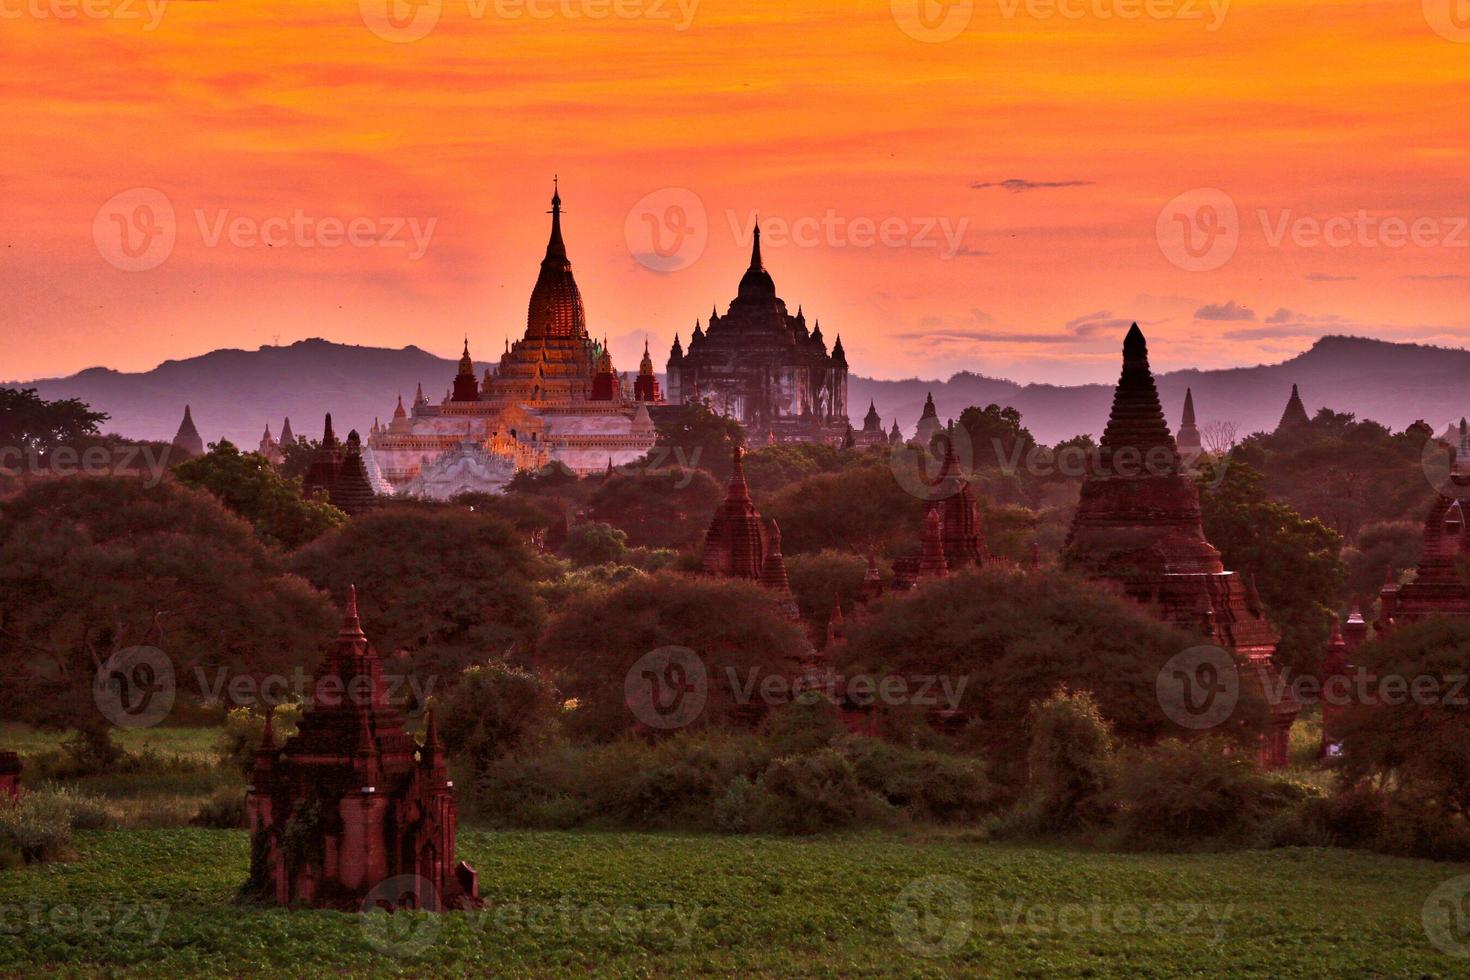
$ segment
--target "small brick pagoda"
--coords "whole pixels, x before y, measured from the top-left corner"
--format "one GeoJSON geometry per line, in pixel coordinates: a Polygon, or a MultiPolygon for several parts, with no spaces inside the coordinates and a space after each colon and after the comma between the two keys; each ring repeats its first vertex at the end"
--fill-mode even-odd
{"type": "Polygon", "coordinates": [[[1470,429],[1462,418],[1451,474],[1425,519],[1421,558],[1414,581],[1398,586],[1391,573],[1380,593],[1380,614],[1375,626],[1381,635],[1397,624],[1415,622],[1436,615],[1470,621],[1470,590],[1457,571],[1458,561],[1470,556],[1470,538],[1466,532],[1466,508],[1470,506],[1470,429]]]}
{"type": "Polygon", "coordinates": [[[403,729],[400,712],[390,702],[378,655],[363,633],[357,613],[355,588],[349,591],[342,632],[316,672],[312,701],[299,723],[298,733],[277,748],[269,720],[247,790],[246,821],[251,834],[251,870],[245,891],[275,904],[359,911],[382,883],[400,876],[417,876],[424,885],[417,890],[395,887],[389,904],[435,911],[478,906],[478,877],[470,865],[456,861],[457,803],[447,774],[444,748],[430,714],[423,748],[403,729]]]}
{"type": "MultiPolygon", "coordinates": [[[[1149,364],[1145,337],[1134,323],[1123,344],[1123,367],[1095,466],[1082,485],[1079,505],[1063,551],[1065,566],[1120,583],[1126,595],[1152,608],[1161,620],[1203,634],[1211,642],[1244,655],[1256,671],[1275,676],[1274,653],[1279,640],[1267,622],[1254,588],[1224,566],[1219,552],[1204,536],[1197,486],[1181,466],[1178,450],[1164,417],[1149,364]]],[[[1287,760],[1289,729],[1301,707],[1289,694],[1271,706],[1271,727],[1260,755],[1264,764],[1283,765],[1287,760]]]]}
{"type": "Polygon", "coordinates": [[[705,537],[701,569],[706,574],[757,581],[780,596],[788,616],[795,618],[797,609],[792,596],[782,552],[779,526],[773,521],[768,530],[752,500],[743,470],[744,447],[736,446],[733,451],[732,473],[725,500],[716,511],[705,537]]]}

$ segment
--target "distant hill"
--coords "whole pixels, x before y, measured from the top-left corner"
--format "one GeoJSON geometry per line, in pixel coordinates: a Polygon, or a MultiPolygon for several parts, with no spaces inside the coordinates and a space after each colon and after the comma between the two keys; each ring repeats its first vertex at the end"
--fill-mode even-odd
{"type": "MultiPolygon", "coordinates": [[[[409,404],[420,381],[429,400],[439,401],[451,382],[457,363],[411,346],[399,350],[345,345],[315,339],[252,351],[227,349],[184,360],[169,361],[148,372],[126,373],[95,367],[69,377],[25,382],[47,398],[76,397],[113,416],[107,430],[139,438],[171,439],[187,402],[206,442],[225,437],[246,448],[255,447],[267,421],[275,434],[288,415],[297,434],[319,434],[323,412],[332,411],[339,436],[352,428],[367,430],[375,416],[387,422],[399,392],[409,404]]],[[[1186,387],[1193,388],[1198,420],[1227,419],[1237,422],[1239,434],[1274,428],[1295,382],[1310,413],[1325,405],[1401,429],[1421,417],[1439,429],[1470,411],[1470,351],[1330,335],[1282,364],[1207,371],[1187,370],[1159,376],[1159,388],[1172,427],[1177,425],[1186,387]]],[[[1059,386],[1017,383],[962,371],[946,381],[850,379],[849,400],[854,423],[859,426],[871,398],[888,427],[896,416],[905,435],[913,432],[927,393],[932,391],[941,420],[957,416],[967,406],[995,403],[1017,407],[1036,438],[1051,444],[1081,432],[1100,434],[1110,406],[1112,385],[1059,386]]]]}

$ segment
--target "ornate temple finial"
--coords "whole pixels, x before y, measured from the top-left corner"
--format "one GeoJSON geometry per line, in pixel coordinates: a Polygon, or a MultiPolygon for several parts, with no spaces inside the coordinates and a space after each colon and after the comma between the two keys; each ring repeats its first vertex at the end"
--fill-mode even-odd
{"type": "Polygon", "coordinates": [[[763,265],[760,246],[760,231],[758,214],[754,222],[753,236],[753,244],[750,265],[750,270],[763,270],[763,265]]]}
{"type": "Polygon", "coordinates": [[[552,217],[552,227],[544,261],[551,260],[566,262],[567,258],[561,229],[560,216],[562,212],[558,178],[554,177],[554,190],[549,213],[552,217]]]}
{"type": "Polygon", "coordinates": [[[334,433],[331,413],[325,413],[324,430],[322,441],[323,447],[334,446],[337,441],[334,433]]]}
{"type": "Polygon", "coordinates": [[[1192,399],[1192,389],[1187,387],[1181,423],[1184,426],[1192,426],[1196,424],[1195,411],[1192,399]]]}
{"type": "Polygon", "coordinates": [[[365,639],[358,613],[357,595],[354,583],[348,586],[346,602],[344,608],[344,619],[342,629],[339,635],[343,638],[355,640],[360,638],[365,639]]]}

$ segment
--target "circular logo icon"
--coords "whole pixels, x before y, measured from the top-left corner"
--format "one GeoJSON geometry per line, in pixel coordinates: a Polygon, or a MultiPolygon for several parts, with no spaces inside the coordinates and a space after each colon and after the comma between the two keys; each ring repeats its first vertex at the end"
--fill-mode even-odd
{"type": "Polygon", "coordinates": [[[912,496],[925,501],[942,501],[961,491],[962,483],[971,479],[975,471],[975,453],[968,431],[958,424],[951,430],[940,427],[928,442],[916,438],[915,444],[899,443],[890,448],[889,468],[901,487],[912,496]]]}
{"type": "Polygon", "coordinates": [[[901,945],[912,954],[929,958],[947,957],[958,951],[969,937],[973,927],[973,913],[971,895],[963,882],[953,876],[935,875],[913,881],[898,895],[890,909],[890,922],[895,936],[901,945]]]}
{"type": "Polygon", "coordinates": [[[704,663],[693,650],[678,646],[665,646],[650,652],[639,658],[625,676],[625,702],[636,718],[650,727],[665,730],[681,728],[697,719],[705,707],[708,696],[708,678],[704,663]]]}
{"type": "Polygon", "coordinates": [[[361,908],[361,928],[365,939],[372,947],[380,952],[408,959],[423,955],[438,939],[442,926],[441,906],[436,888],[428,879],[417,875],[398,875],[385,880],[372,889],[364,899],[361,908]]]}
{"type": "Polygon", "coordinates": [[[1463,0],[1422,0],[1423,13],[1429,26],[1444,39],[1457,43],[1470,43],[1470,4],[1463,0]]]}
{"type": "Polygon", "coordinates": [[[1223,191],[1211,188],[1199,188],[1180,194],[1167,203],[1159,214],[1156,223],[1156,239],[1163,254],[1172,264],[1187,271],[1198,272],[1212,271],[1225,265],[1234,255],[1239,243],[1240,231],[1238,212],[1233,199],[1223,191]]]}
{"type": "Polygon", "coordinates": [[[435,29],[442,13],[443,0],[359,0],[359,10],[361,18],[369,30],[379,38],[394,43],[407,43],[423,39],[435,29]]]}
{"type": "Polygon", "coordinates": [[[1447,955],[1457,958],[1470,957],[1470,874],[1443,881],[1429,896],[1421,909],[1421,919],[1426,935],[1434,946],[1447,955]]]}
{"type": "Polygon", "coordinates": [[[656,273],[670,273],[689,267],[701,257],[708,243],[709,224],[705,207],[700,196],[685,188],[664,188],[645,195],[629,211],[625,220],[625,241],[630,253],[638,263],[656,273]]]}
{"type": "Polygon", "coordinates": [[[963,33],[973,17],[974,0],[891,0],[891,13],[899,28],[912,39],[927,43],[936,43],[951,40],[963,33]]]}
{"type": "Polygon", "coordinates": [[[177,229],[175,211],[169,198],[157,189],[141,187],[123,191],[109,199],[95,214],[93,226],[94,242],[101,256],[114,267],[127,272],[140,272],[154,269],[168,259],[176,243],[177,229]]]}
{"type": "Polygon", "coordinates": [[[1170,658],[1156,677],[1156,696],[1167,717],[1182,727],[1198,731],[1214,728],[1230,717],[1239,698],[1239,677],[1237,663],[1229,652],[1218,646],[1203,645],[1190,648],[1170,658]]]}
{"type": "Polygon", "coordinates": [[[142,646],[122,649],[112,654],[96,673],[93,685],[94,702],[103,715],[113,724],[122,728],[145,728],[158,724],[170,713],[175,697],[175,677],[173,663],[162,651],[153,647],[142,646]]]}
{"type": "Polygon", "coordinates": [[[1439,494],[1452,497],[1464,492],[1463,488],[1457,488],[1451,480],[1457,466],[1470,475],[1470,431],[1462,432],[1458,426],[1452,430],[1447,440],[1442,440],[1440,436],[1432,435],[1425,440],[1421,452],[1421,470],[1430,486],[1439,494]]]}

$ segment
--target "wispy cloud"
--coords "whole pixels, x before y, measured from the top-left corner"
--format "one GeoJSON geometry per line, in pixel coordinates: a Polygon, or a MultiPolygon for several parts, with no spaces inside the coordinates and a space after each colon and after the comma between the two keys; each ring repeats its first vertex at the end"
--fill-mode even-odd
{"type": "Polygon", "coordinates": [[[1088,186],[1094,185],[1096,181],[1086,180],[1040,181],[1016,178],[1011,178],[999,181],[973,182],[969,185],[971,189],[978,189],[1001,188],[1014,193],[1019,193],[1033,190],[1088,186]]]}
{"type": "Polygon", "coordinates": [[[1333,282],[1356,281],[1360,277],[1353,275],[1339,275],[1320,273],[1313,273],[1305,276],[1305,280],[1313,282],[1333,282]]]}
{"type": "Polygon", "coordinates": [[[1196,310],[1194,314],[1195,319],[1217,321],[1247,321],[1256,319],[1254,310],[1243,306],[1232,299],[1224,304],[1208,304],[1196,310]]]}

